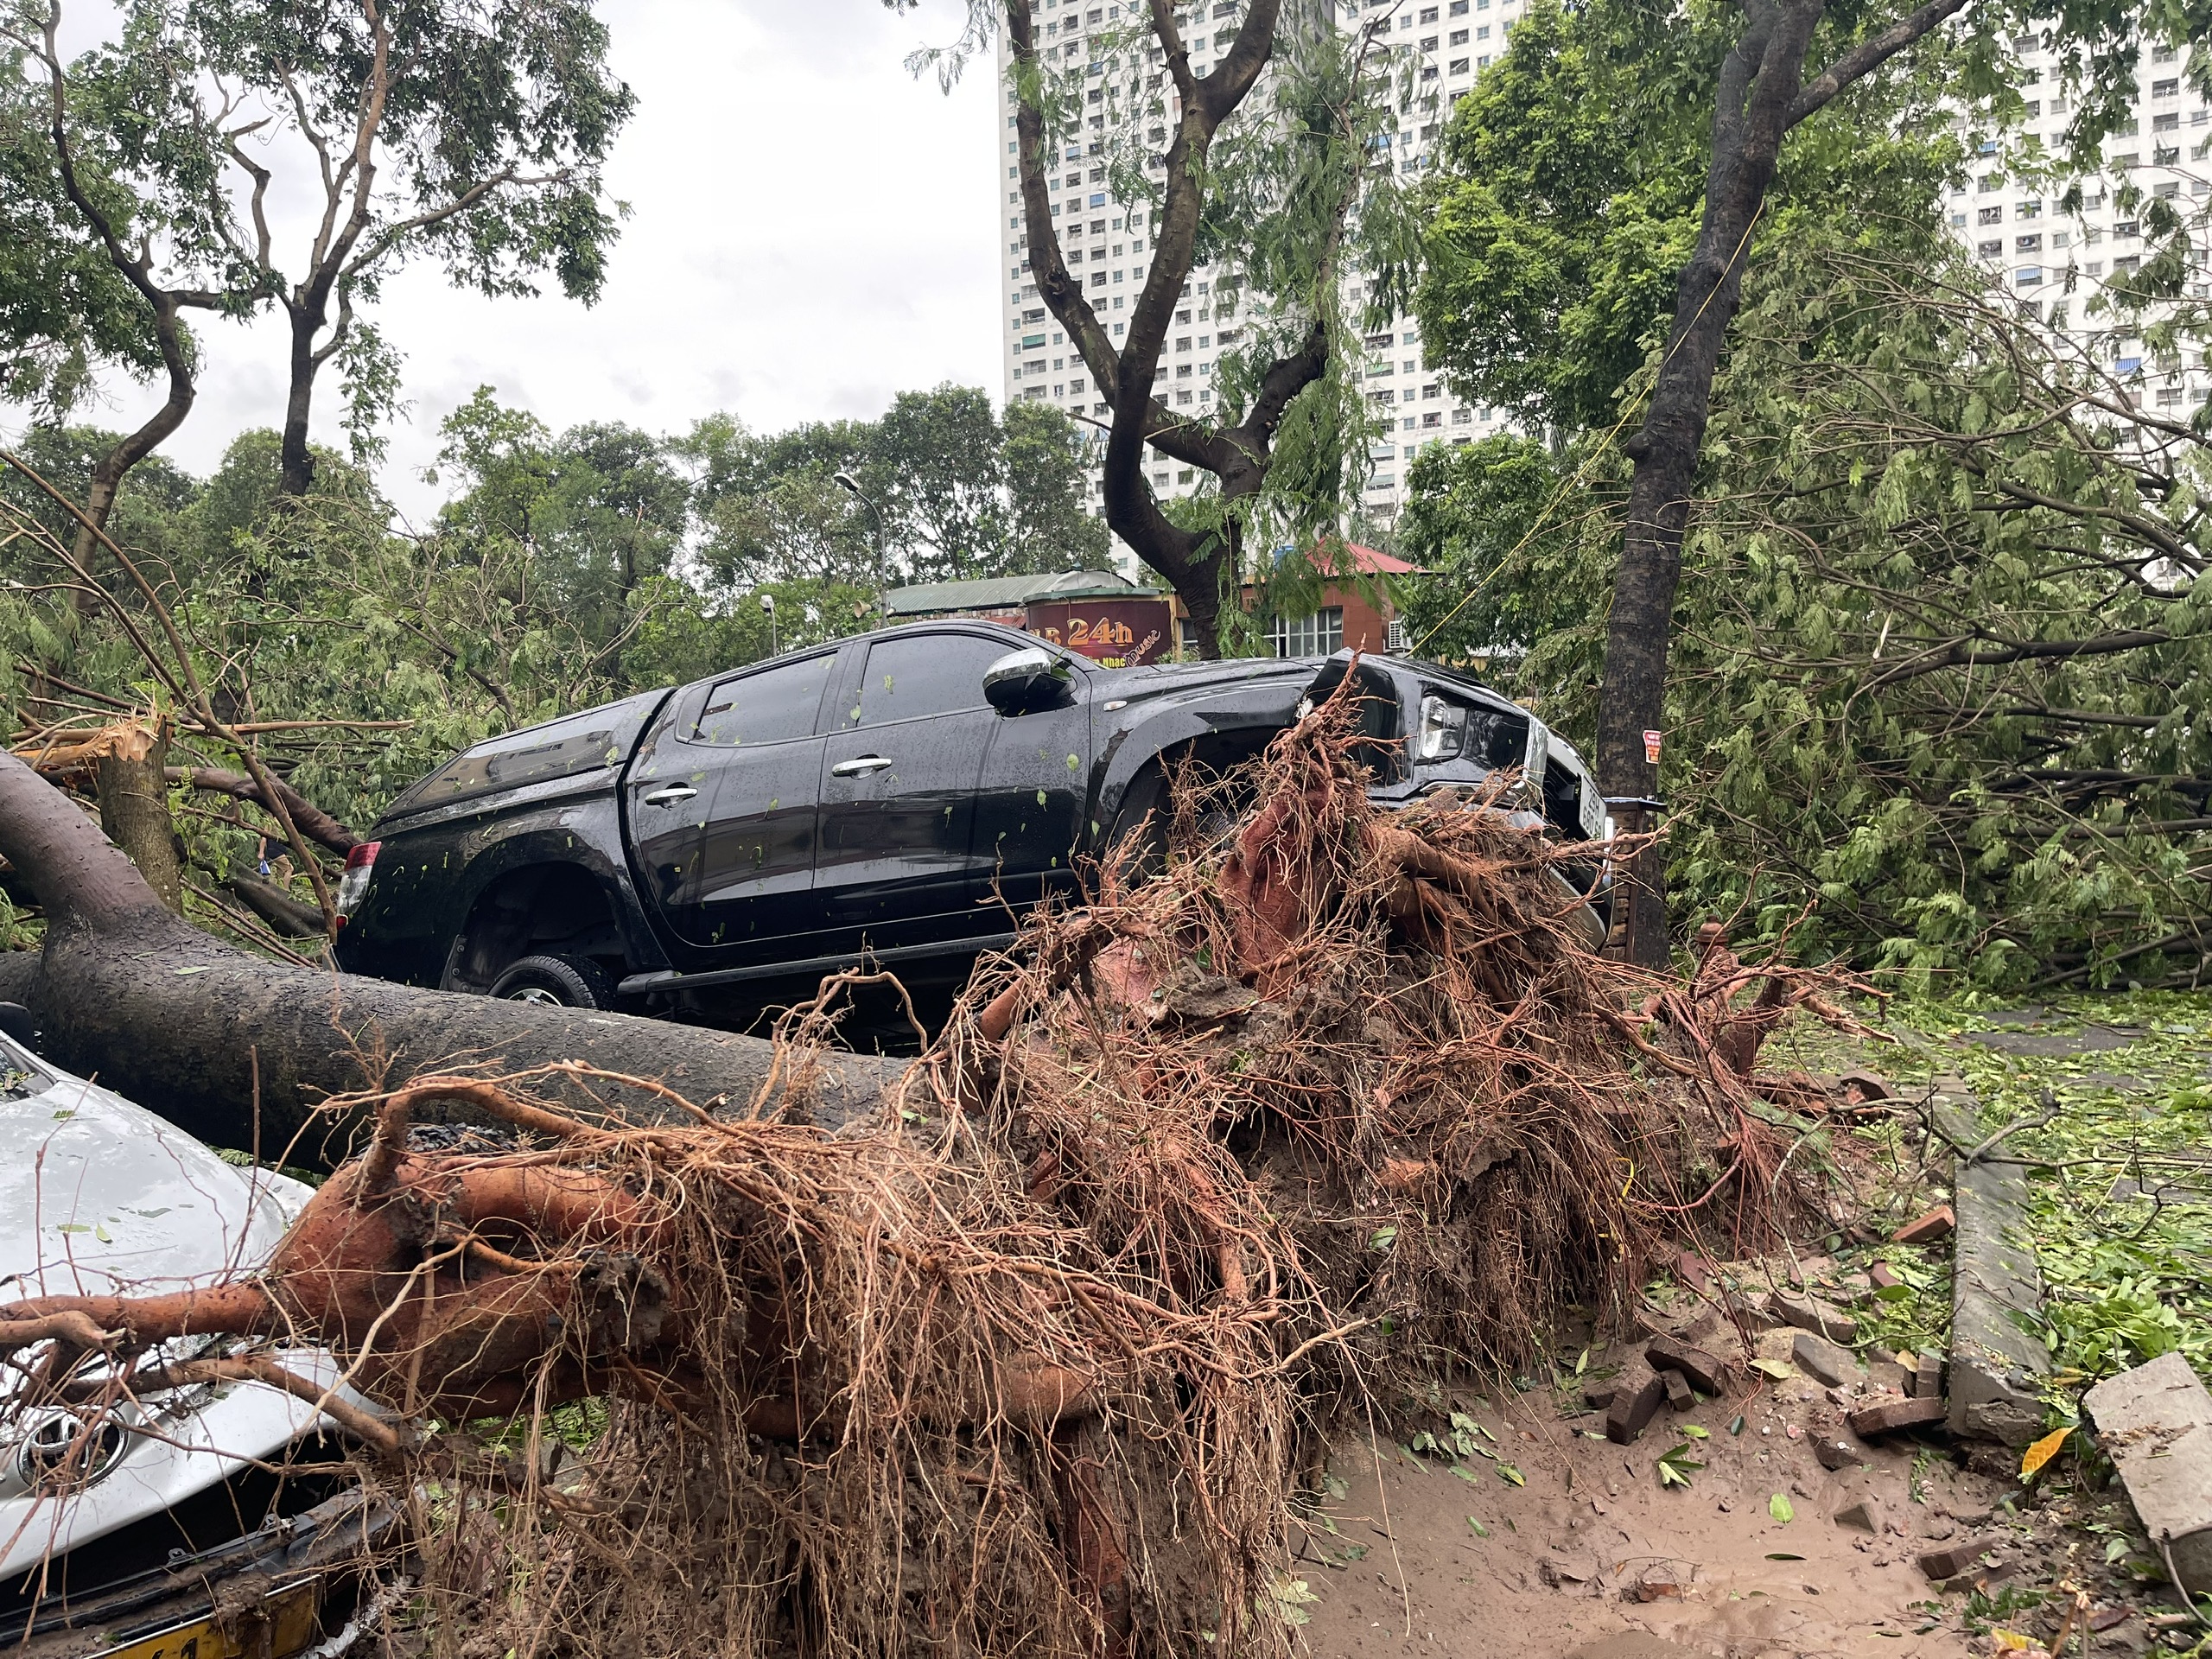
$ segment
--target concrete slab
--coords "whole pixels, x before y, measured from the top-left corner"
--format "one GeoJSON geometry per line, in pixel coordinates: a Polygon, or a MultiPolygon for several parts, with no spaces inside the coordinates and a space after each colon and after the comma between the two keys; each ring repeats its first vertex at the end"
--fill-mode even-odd
{"type": "Polygon", "coordinates": [[[2182,1586],[2195,1596],[2212,1592],[2212,1395],[2179,1354],[2169,1353],[2147,1364],[2105,1380],[2088,1390],[2082,1402],[2102,1450],[2110,1457],[2145,1529],[2155,1542],[2164,1544],[2182,1586]]]}
{"type": "MultiPolygon", "coordinates": [[[[2025,1446],[2042,1433],[2044,1414],[2038,1390],[2051,1370],[2048,1349],[2037,1333],[2043,1289],[2027,1224],[2024,1166],[1984,1160],[1955,1171],[1953,1203],[1958,1224],[1955,1239],[1952,1344],[1948,1360],[1948,1427],[1955,1435],[2025,1446]]],[[[1958,1078],[1938,1078],[1930,1103],[1938,1129],[1955,1146],[1972,1147],[1982,1140],[1974,1119],[1973,1097],[1958,1078]]]]}

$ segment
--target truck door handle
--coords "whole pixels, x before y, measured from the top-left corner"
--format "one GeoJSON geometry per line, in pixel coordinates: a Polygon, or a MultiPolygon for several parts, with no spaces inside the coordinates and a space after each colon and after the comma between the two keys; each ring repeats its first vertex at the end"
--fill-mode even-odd
{"type": "Polygon", "coordinates": [[[699,791],[690,785],[679,783],[664,786],[641,798],[641,805],[658,807],[673,806],[696,797],[699,791]]]}
{"type": "Polygon", "coordinates": [[[831,767],[832,775],[838,777],[858,777],[890,767],[894,761],[882,756],[871,754],[855,758],[837,763],[831,767]]]}

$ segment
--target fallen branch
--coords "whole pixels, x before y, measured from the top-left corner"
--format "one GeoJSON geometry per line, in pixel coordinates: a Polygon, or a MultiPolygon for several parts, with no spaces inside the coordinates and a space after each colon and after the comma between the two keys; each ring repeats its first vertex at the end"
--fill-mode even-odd
{"type": "MultiPolygon", "coordinates": [[[[267,781],[302,834],[342,858],[360,844],[360,839],[351,829],[310,802],[290,785],[270,773],[267,781]]],[[[253,777],[213,767],[169,766],[164,770],[167,781],[262,806],[265,811],[271,810],[263,783],[253,777]]]]}

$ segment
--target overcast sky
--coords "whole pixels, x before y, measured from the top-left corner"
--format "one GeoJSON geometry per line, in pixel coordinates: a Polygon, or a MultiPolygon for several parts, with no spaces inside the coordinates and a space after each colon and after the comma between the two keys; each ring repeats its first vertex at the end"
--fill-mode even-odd
{"type": "MultiPolygon", "coordinates": [[[[633,211],[613,253],[605,296],[590,309],[560,296],[491,301],[450,287],[433,267],[414,269],[390,285],[377,315],[404,356],[407,416],[394,427],[384,482],[405,512],[419,516],[437,499],[416,477],[435,454],[439,421],[483,384],[556,427],[593,418],[673,431],[717,409],[766,430],[810,419],[876,416],[898,391],[957,380],[1000,394],[997,170],[991,66],[983,64],[949,95],[901,67],[910,48],[950,39],[964,8],[960,0],[925,0],[919,11],[896,17],[877,0],[605,0],[614,69],[639,93],[638,111],[613,148],[608,186],[633,211]]],[[[203,473],[241,429],[279,423],[284,391],[283,333],[268,315],[254,326],[208,325],[200,396],[188,421],[163,452],[203,473]]],[[[126,384],[108,406],[79,416],[117,427],[159,404],[126,384]]],[[[316,436],[338,442],[338,377],[327,372],[317,389],[316,436]]]]}

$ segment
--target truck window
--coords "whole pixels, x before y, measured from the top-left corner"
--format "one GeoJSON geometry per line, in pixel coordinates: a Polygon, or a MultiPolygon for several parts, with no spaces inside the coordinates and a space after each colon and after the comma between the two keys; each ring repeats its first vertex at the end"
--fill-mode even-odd
{"type": "Polygon", "coordinates": [[[1015,646],[972,634],[903,636],[872,645],[856,703],[844,711],[841,728],[879,726],[893,721],[988,707],[982,688],[984,670],[1015,646]]]}
{"type": "Polygon", "coordinates": [[[720,747],[749,746],[814,735],[822,697],[836,653],[832,651],[719,682],[709,694],[689,741],[720,747]]]}

